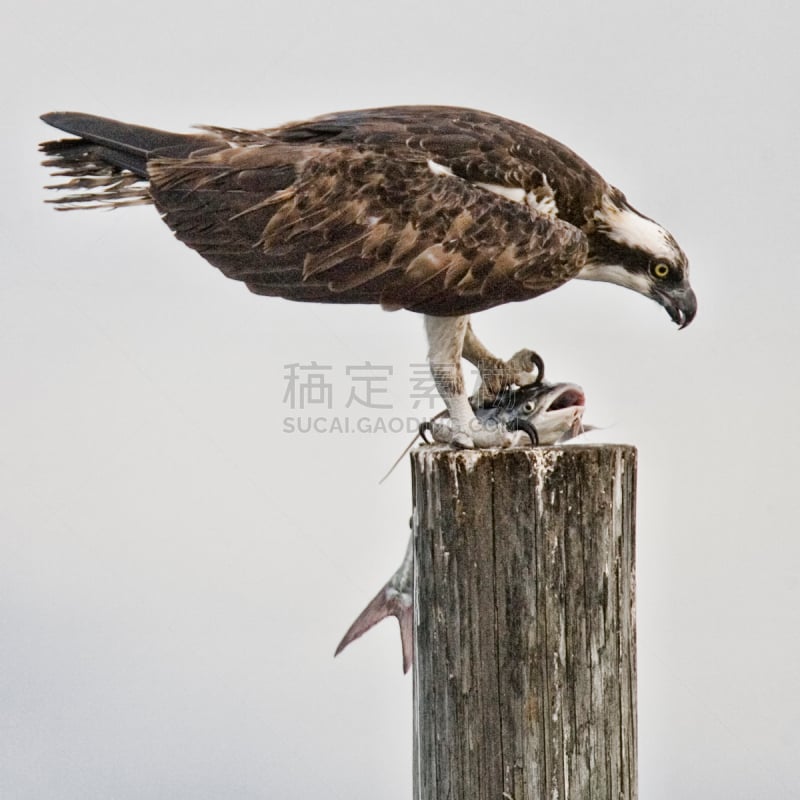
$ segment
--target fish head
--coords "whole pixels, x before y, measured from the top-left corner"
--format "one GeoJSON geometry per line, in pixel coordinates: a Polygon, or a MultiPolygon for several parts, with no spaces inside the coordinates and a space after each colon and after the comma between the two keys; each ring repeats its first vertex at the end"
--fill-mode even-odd
{"type": "Polygon", "coordinates": [[[585,407],[585,393],[579,385],[572,383],[550,383],[542,381],[506,392],[497,399],[496,406],[500,409],[496,418],[510,428],[516,427],[520,421],[534,427],[538,435],[538,444],[549,445],[564,442],[582,433],[584,429],[582,420],[585,407]]]}

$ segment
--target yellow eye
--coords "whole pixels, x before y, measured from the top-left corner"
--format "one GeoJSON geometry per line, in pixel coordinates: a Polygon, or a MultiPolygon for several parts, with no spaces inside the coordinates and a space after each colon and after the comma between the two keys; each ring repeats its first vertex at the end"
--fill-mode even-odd
{"type": "Polygon", "coordinates": [[[662,279],[666,278],[669,275],[670,269],[668,265],[664,263],[658,263],[653,266],[652,271],[653,275],[657,278],[662,279]]]}

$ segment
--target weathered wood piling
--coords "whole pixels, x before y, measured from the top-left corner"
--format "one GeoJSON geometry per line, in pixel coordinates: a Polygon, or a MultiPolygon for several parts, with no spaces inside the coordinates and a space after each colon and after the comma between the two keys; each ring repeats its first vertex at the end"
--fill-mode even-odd
{"type": "Polygon", "coordinates": [[[574,446],[494,451],[455,451],[434,446],[412,452],[415,554],[414,795],[416,800],[633,800],[637,797],[635,616],[635,448],[622,445],[574,446]]]}

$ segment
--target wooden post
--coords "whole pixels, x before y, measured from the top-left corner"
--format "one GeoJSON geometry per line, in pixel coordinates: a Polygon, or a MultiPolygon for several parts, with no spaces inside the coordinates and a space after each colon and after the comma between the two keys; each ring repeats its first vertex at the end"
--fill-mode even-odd
{"type": "Polygon", "coordinates": [[[459,451],[428,446],[412,453],[415,552],[414,797],[418,800],[632,800],[637,796],[635,631],[634,620],[634,536],[636,450],[625,445],[573,446],[495,451],[459,451]]]}

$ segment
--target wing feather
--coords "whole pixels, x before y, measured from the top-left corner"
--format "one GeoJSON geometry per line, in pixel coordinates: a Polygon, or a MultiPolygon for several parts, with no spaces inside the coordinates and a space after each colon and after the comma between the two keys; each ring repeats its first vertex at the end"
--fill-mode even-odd
{"type": "Polygon", "coordinates": [[[444,108],[426,115],[400,108],[346,114],[261,133],[228,132],[232,146],[179,159],[160,158],[148,164],[153,200],[177,236],[229,276],[244,281],[253,292],[306,301],[372,303],[442,315],[462,314],[542,294],[575,276],[585,261],[587,244],[576,208],[589,202],[598,190],[594,184],[568,203],[558,199],[565,215],[553,218],[477,185],[489,183],[528,190],[547,181],[557,194],[572,182],[584,162],[569,160],[570,151],[542,143],[528,128],[475,112],[444,108]],[[427,164],[431,159],[453,171],[434,174],[427,164]]]}

